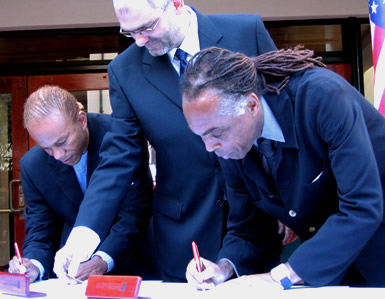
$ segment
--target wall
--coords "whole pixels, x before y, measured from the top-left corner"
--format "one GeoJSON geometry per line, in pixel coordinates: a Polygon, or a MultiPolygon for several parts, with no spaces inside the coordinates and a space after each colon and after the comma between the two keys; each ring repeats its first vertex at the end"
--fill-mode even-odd
{"type": "MultiPolygon", "coordinates": [[[[81,28],[90,27],[113,26],[117,25],[117,23],[113,9],[111,0],[0,0],[0,31],[58,28],[81,28]]],[[[270,20],[322,18],[335,18],[352,16],[361,17],[368,17],[368,6],[366,1],[362,0],[249,0],[187,0],[186,3],[205,13],[256,13],[262,15],[265,20],[270,20]]]]}

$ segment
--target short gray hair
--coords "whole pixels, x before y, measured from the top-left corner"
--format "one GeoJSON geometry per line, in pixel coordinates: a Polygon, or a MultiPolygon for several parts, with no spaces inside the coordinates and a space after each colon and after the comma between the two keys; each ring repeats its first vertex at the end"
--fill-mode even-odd
{"type": "Polygon", "coordinates": [[[226,94],[219,97],[219,106],[220,104],[219,114],[225,116],[229,116],[238,117],[243,115],[246,111],[246,107],[248,102],[248,98],[247,96],[233,95],[226,94]]]}

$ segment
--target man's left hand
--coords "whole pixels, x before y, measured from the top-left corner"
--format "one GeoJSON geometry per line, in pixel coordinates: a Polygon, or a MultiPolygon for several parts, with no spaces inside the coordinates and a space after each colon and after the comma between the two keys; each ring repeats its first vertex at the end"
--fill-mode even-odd
{"type": "Polygon", "coordinates": [[[80,280],[87,280],[90,275],[103,275],[107,270],[107,263],[100,257],[96,255],[89,260],[80,264],[78,270],[78,271],[75,277],[76,278],[80,280]]]}

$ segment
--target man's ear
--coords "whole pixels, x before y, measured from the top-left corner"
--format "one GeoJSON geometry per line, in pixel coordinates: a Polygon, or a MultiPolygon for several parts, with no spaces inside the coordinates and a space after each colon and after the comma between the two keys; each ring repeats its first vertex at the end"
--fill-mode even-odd
{"type": "Polygon", "coordinates": [[[248,112],[249,114],[250,112],[253,116],[257,115],[261,107],[261,103],[259,97],[254,93],[250,93],[248,96],[248,100],[246,108],[248,112]]]}
{"type": "Polygon", "coordinates": [[[184,1],[182,0],[173,0],[173,4],[177,11],[179,11],[184,5],[184,1]]]}
{"type": "Polygon", "coordinates": [[[82,129],[86,129],[87,127],[87,115],[84,111],[80,110],[78,115],[78,119],[82,127],[82,129]]]}

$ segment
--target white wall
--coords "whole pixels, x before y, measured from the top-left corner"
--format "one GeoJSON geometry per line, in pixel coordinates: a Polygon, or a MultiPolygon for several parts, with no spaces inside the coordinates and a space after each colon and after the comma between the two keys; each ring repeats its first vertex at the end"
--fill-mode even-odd
{"type": "MultiPolygon", "coordinates": [[[[110,26],[115,26],[117,23],[112,6],[112,0],[0,0],[0,31],[57,28],[76,28],[110,26]]],[[[255,13],[259,14],[266,20],[281,20],[319,18],[335,18],[352,16],[361,17],[368,17],[368,3],[364,0],[234,0],[186,0],[186,3],[194,7],[204,13],[255,13]]]]}

